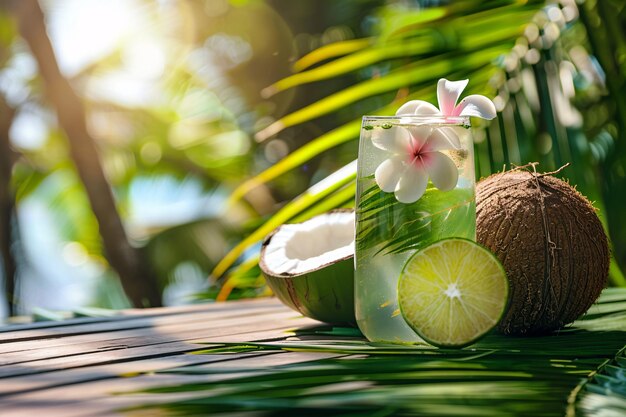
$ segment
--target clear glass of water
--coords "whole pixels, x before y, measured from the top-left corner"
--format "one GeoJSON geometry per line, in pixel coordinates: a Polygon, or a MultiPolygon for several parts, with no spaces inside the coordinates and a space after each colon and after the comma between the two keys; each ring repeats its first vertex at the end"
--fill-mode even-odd
{"type": "MultiPolygon", "coordinates": [[[[405,263],[415,252],[433,242],[447,237],[460,237],[474,240],[476,224],[475,201],[475,175],[472,137],[468,117],[420,116],[364,116],[361,130],[357,174],[356,212],[355,291],[355,312],[359,328],[370,341],[398,343],[413,343],[422,341],[405,322],[399,310],[397,291],[398,280],[405,263]],[[431,150],[442,154],[454,163],[456,180],[448,184],[443,191],[435,186],[437,176],[430,176],[422,195],[415,202],[400,202],[405,199],[392,191],[386,192],[381,189],[376,171],[386,160],[396,158],[396,173],[390,171],[392,177],[406,167],[415,156],[409,148],[404,156],[401,146],[394,152],[380,145],[382,134],[395,139],[409,132],[432,132],[451,139],[449,146],[430,146],[431,150]]],[[[450,171],[452,164],[445,160],[450,171]]],[[[445,159],[440,154],[435,159],[445,159]]]]}

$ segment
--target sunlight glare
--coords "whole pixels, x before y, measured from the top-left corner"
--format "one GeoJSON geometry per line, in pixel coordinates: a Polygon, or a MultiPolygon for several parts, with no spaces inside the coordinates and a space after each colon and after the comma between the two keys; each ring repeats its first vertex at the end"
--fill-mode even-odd
{"type": "Polygon", "coordinates": [[[123,39],[145,27],[147,22],[139,3],[135,0],[102,0],[94,1],[72,0],[50,2],[48,16],[49,32],[61,70],[67,75],[71,76],[115,50],[123,39]]]}
{"type": "Polygon", "coordinates": [[[46,121],[46,117],[39,111],[29,111],[21,110],[15,117],[11,126],[9,134],[12,144],[20,149],[27,150],[35,150],[41,148],[45,143],[48,137],[49,127],[46,121]]]}
{"type": "Polygon", "coordinates": [[[161,46],[157,40],[145,37],[146,38],[135,39],[124,48],[122,60],[124,61],[126,68],[131,75],[138,78],[149,79],[157,79],[163,75],[166,67],[166,56],[161,46]]]}
{"type": "Polygon", "coordinates": [[[79,266],[85,264],[88,260],[88,253],[85,247],[79,242],[69,242],[64,245],[62,250],[62,254],[63,258],[68,265],[73,266],[79,266]]]}

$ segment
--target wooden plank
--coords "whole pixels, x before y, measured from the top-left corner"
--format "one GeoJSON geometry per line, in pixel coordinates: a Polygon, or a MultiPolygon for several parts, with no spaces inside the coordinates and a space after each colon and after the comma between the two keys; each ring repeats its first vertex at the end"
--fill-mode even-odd
{"type": "Polygon", "coordinates": [[[198,321],[153,328],[120,331],[107,333],[103,339],[101,334],[75,336],[64,338],[61,343],[49,347],[41,346],[29,350],[4,353],[0,357],[0,378],[3,373],[3,367],[10,365],[16,365],[28,362],[63,357],[146,346],[176,341],[181,341],[195,339],[199,337],[209,337],[213,335],[230,334],[241,331],[250,331],[267,327],[274,328],[297,315],[286,309],[280,313],[261,315],[237,317],[230,319],[221,319],[216,323],[210,324],[205,321],[198,321]]]}
{"type": "Polygon", "coordinates": [[[144,312],[99,320],[77,320],[73,323],[57,323],[0,333],[0,396],[2,400],[2,416],[21,416],[36,412],[44,412],[48,416],[112,415],[112,409],[140,404],[145,401],[153,402],[155,397],[146,395],[110,395],[115,391],[129,391],[164,385],[206,380],[212,378],[237,378],[248,373],[231,372],[208,376],[204,375],[152,374],[148,373],[182,365],[208,365],[242,362],[236,365],[223,365],[236,371],[246,366],[246,360],[263,357],[262,361],[268,369],[279,364],[303,360],[302,354],[313,360],[323,358],[318,354],[288,353],[289,358],[279,359],[286,352],[256,352],[227,355],[189,355],[183,353],[207,347],[203,342],[217,343],[280,340],[295,334],[286,332],[287,328],[322,325],[316,321],[301,317],[274,299],[250,302],[227,303],[227,308],[196,306],[171,313],[164,309],[153,311],[151,315],[144,312]]]}
{"type": "MultiPolygon", "coordinates": [[[[145,394],[127,395],[113,395],[114,393],[134,390],[138,387],[145,389],[167,385],[186,383],[202,382],[212,379],[203,375],[199,376],[161,375],[160,374],[127,379],[121,378],[113,380],[115,383],[113,388],[108,383],[105,388],[112,388],[109,392],[97,385],[97,383],[87,384],[89,389],[83,389],[82,385],[73,389],[49,389],[21,395],[14,398],[2,399],[2,417],[20,417],[27,416],[33,413],[42,413],[47,417],[73,417],[95,415],[122,415],[115,412],[122,408],[164,401],[163,397],[145,394]]],[[[223,376],[224,379],[241,377],[247,374],[232,374],[223,376]]]]}
{"type": "Polygon", "coordinates": [[[174,328],[182,328],[187,325],[197,325],[201,327],[216,327],[221,326],[225,323],[234,323],[232,319],[258,320],[273,314],[282,314],[292,311],[279,305],[271,307],[266,306],[241,310],[234,310],[217,314],[213,312],[202,311],[191,314],[186,314],[179,316],[164,316],[149,318],[140,318],[122,323],[114,321],[95,325],[71,326],[79,329],[63,328],[63,332],[60,336],[49,332],[42,338],[14,341],[0,344],[0,364],[4,364],[5,354],[12,352],[19,352],[43,348],[47,350],[56,346],[65,346],[78,343],[117,339],[148,334],[156,329],[170,330],[174,328]]]}
{"type": "MultiPolygon", "coordinates": [[[[175,395],[161,396],[150,394],[111,395],[115,393],[138,391],[152,388],[198,382],[223,381],[251,375],[245,372],[200,375],[161,374],[153,375],[142,375],[131,378],[121,378],[96,381],[80,385],[80,389],[75,386],[65,386],[17,395],[3,399],[3,417],[28,415],[30,413],[45,411],[46,416],[58,416],[71,417],[93,415],[114,415],[114,409],[173,400],[175,395]]],[[[240,358],[230,361],[219,362],[221,368],[228,367],[235,369],[266,367],[270,373],[272,367],[343,356],[338,354],[326,353],[292,352],[283,352],[269,355],[240,358]]],[[[177,395],[179,399],[197,395],[198,393],[177,395]]]]}
{"type": "Polygon", "coordinates": [[[152,319],[171,318],[175,321],[177,317],[193,316],[204,312],[226,314],[254,309],[276,309],[285,308],[275,298],[261,301],[247,301],[197,305],[187,308],[174,308],[150,309],[150,313],[142,310],[126,310],[119,316],[104,318],[90,318],[72,319],[60,322],[43,322],[30,325],[6,326],[0,329],[0,344],[11,343],[17,341],[59,337],[65,335],[99,332],[141,326],[152,319]],[[156,313],[159,309],[162,313],[156,313]]]}
{"type": "MultiPolygon", "coordinates": [[[[218,359],[205,359],[213,355],[181,355],[174,352],[172,356],[158,357],[154,359],[140,359],[134,359],[136,352],[124,352],[128,354],[123,358],[131,362],[123,360],[106,365],[100,365],[77,368],[61,369],[53,372],[37,373],[5,378],[0,381],[0,396],[6,396],[20,392],[30,390],[40,389],[57,385],[64,385],[73,384],[83,381],[93,380],[120,374],[131,374],[139,372],[149,372],[184,365],[207,362],[211,362],[218,359]]],[[[215,343],[228,342],[245,342],[253,340],[283,339],[292,335],[282,330],[278,331],[234,335],[210,340],[215,343]]],[[[192,350],[207,348],[206,344],[191,345],[192,350]]],[[[230,360],[232,355],[215,355],[221,360],[230,360]]],[[[187,350],[190,348],[184,345],[183,349],[187,350]]]]}
{"type": "Polygon", "coordinates": [[[0,325],[0,333],[12,332],[25,330],[38,329],[43,329],[53,327],[62,327],[68,325],[91,323],[106,321],[113,319],[118,319],[122,320],[127,317],[159,315],[168,314],[177,314],[181,312],[190,312],[197,308],[202,308],[213,305],[222,305],[226,306],[232,303],[209,303],[205,304],[201,304],[161,308],[131,309],[119,310],[116,315],[103,317],[79,317],[56,321],[55,320],[35,321],[30,323],[14,324],[4,324],[0,325]]]}
{"type": "Polygon", "coordinates": [[[199,365],[234,360],[251,356],[269,355],[280,352],[267,352],[251,352],[215,355],[178,354],[150,359],[141,359],[123,362],[79,368],[66,369],[50,372],[7,378],[0,383],[0,398],[5,399],[16,395],[41,390],[69,386],[73,389],[82,389],[83,384],[107,379],[130,378],[143,374],[191,365],[199,365]],[[81,384],[79,388],[76,384],[81,384]]]}
{"type": "MultiPolygon", "coordinates": [[[[63,369],[82,367],[100,364],[127,361],[142,358],[156,357],[195,350],[204,347],[200,343],[208,341],[219,342],[241,342],[257,340],[271,340],[285,337],[285,329],[310,325],[319,325],[319,322],[304,317],[288,319],[282,316],[281,318],[264,321],[262,326],[259,321],[243,325],[237,328],[196,329],[184,334],[178,334],[174,337],[157,341],[150,345],[145,346],[138,342],[134,347],[122,347],[102,352],[96,352],[24,362],[20,364],[0,367],[0,379],[12,376],[26,375],[63,369]]],[[[0,393],[4,390],[0,385],[0,393]]]]}

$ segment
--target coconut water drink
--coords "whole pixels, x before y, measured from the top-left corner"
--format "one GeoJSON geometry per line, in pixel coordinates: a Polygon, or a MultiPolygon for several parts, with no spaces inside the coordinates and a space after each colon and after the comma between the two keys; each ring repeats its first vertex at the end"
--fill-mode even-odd
{"type": "Polygon", "coordinates": [[[355,264],[355,313],[359,328],[370,341],[401,343],[414,343],[421,340],[406,323],[399,309],[397,289],[399,277],[406,262],[416,251],[442,238],[459,237],[474,240],[476,227],[475,194],[475,180],[473,146],[468,117],[412,116],[364,117],[361,131],[357,174],[355,264]]]}

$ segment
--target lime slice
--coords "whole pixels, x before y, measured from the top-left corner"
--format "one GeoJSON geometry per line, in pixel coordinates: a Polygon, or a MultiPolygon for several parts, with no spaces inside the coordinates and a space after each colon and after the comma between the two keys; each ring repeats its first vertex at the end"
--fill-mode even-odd
{"type": "Polygon", "coordinates": [[[508,299],[508,282],[504,269],[496,257],[488,250],[476,243],[466,239],[452,238],[438,241],[415,253],[406,263],[400,276],[398,286],[398,296],[400,309],[405,320],[423,339],[436,346],[445,347],[461,347],[471,344],[495,327],[505,311],[508,299]]]}

